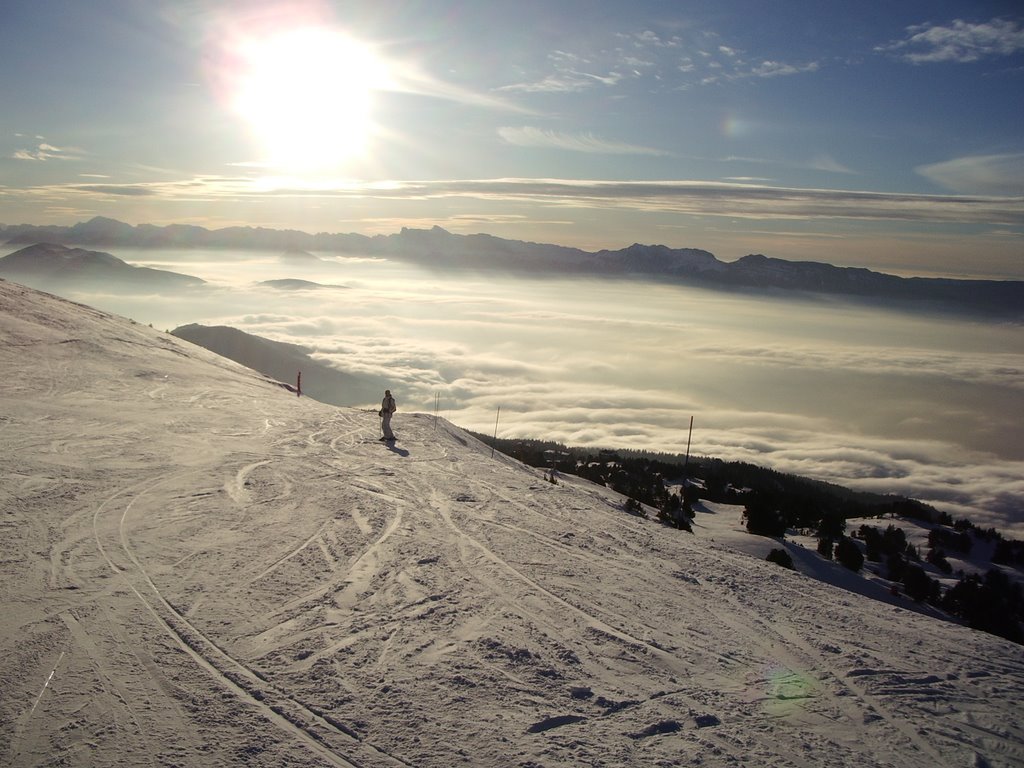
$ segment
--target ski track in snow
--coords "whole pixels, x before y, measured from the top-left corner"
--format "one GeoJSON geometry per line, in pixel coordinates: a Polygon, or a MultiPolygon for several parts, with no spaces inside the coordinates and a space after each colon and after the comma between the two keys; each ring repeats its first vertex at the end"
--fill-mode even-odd
{"type": "MultiPolygon", "coordinates": [[[[141,577],[141,592],[129,578],[129,587],[145,606],[180,643],[182,648],[225,687],[240,696],[248,697],[251,705],[260,709],[262,714],[280,728],[293,731],[310,749],[337,766],[363,765],[367,758],[351,760],[338,756],[363,750],[362,745],[354,747],[351,742],[356,740],[351,732],[328,721],[272,686],[205,635],[170,603],[153,582],[129,544],[125,523],[134,504],[163,483],[165,478],[142,489],[124,508],[118,526],[122,554],[127,556],[134,568],[133,575],[141,577]],[[324,750],[321,742],[330,743],[330,736],[338,735],[324,731],[338,732],[343,738],[342,746],[324,750]]],[[[243,467],[236,476],[237,481],[266,461],[243,467]]],[[[126,573],[127,569],[115,565],[108,555],[104,555],[110,565],[117,573],[126,573]]],[[[372,758],[389,756],[376,754],[372,758]]]]}
{"type": "Polygon", "coordinates": [[[9,375],[0,380],[0,436],[4,441],[0,560],[3,615],[0,654],[0,762],[6,765],[507,766],[646,765],[757,766],[1014,766],[1024,764],[1024,654],[1019,646],[854,595],[709,542],[709,534],[726,520],[698,517],[694,536],[625,514],[618,495],[571,477],[549,484],[539,473],[491,451],[443,420],[401,411],[395,417],[398,445],[380,444],[375,413],[322,406],[164,334],[0,281],[0,361],[9,375]]]}

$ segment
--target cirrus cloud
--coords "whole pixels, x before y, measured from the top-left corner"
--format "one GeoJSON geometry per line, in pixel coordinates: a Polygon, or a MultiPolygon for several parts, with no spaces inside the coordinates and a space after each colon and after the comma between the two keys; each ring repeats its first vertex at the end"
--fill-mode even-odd
{"type": "Polygon", "coordinates": [[[921,166],[915,169],[918,173],[944,188],[956,191],[978,194],[1013,195],[1020,196],[1024,195],[1024,153],[1001,154],[963,157],[937,163],[921,166]]]}
{"type": "Polygon", "coordinates": [[[304,183],[289,178],[207,177],[135,184],[81,184],[41,186],[9,193],[13,196],[41,196],[57,200],[87,195],[99,198],[154,196],[171,201],[258,201],[297,199],[374,200],[378,201],[472,199],[489,202],[524,203],[545,207],[652,212],[758,220],[784,220],[827,219],[1016,226],[1024,226],[1024,196],[938,195],[786,187],[700,181],[633,181],[502,178],[498,179],[410,180],[367,182],[352,181],[304,183]]]}
{"type": "Polygon", "coordinates": [[[75,147],[59,147],[42,140],[32,148],[16,150],[10,157],[15,160],[36,161],[43,162],[53,160],[81,160],[85,153],[82,149],[75,147]]]}
{"type": "Polygon", "coordinates": [[[570,134],[532,127],[501,127],[498,132],[500,137],[506,142],[516,146],[536,148],[550,148],[595,154],[638,155],[666,155],[667,153],[658,149],[602,139],[590,133],[570,134]]]}
{"type": "Polygon", "coordinates": [[[897,54],[899,58],[914,64],[949,62],[958,63],[972,63],[987,57],[1009,55],[1024,50],[1024,26],[1013,20],[996,18],[984,23],[972,23],[957,19],[945,26],[929,24],[916,25],[907,28],[908,37],[875,47],[876,52],[897,54]]]}

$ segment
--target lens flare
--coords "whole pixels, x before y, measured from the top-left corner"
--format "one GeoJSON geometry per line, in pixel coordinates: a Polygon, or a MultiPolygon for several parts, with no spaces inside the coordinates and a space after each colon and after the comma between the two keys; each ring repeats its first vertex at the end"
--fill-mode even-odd
{"type": "Polygon", "coordinates": [[[763,706],[766,712],[774,716],[785,717],[793,714],[801,710],[803,701],[814,696],[815,682],[806,674],[794,671],[782,666],[775,666],[768,669],[763,678],[765,686],[765,697],[763,706]]]}

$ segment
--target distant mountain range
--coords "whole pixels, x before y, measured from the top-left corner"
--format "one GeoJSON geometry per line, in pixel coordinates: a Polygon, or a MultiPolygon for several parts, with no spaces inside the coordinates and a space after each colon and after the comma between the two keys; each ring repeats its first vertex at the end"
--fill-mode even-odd
{"type": "Polygon", "coordinates": [[[108,253],[68,247],[52,243],[37,243],[0,258],[0,275],[33,287],[51,288],[56,287],[99,285],[112,290],[170,290],[202,285],[205,281],[197,277],[152,268],[133,266],[108,253]]]}
{"type": "Polygon", "coordinates": [[[1024,313],[1024,281],[964,280],[937,278],[905,278],[860,268],[839,267],[819,262],[793,262],[757,254],[724,263],[709,252],[697,249],[635,244],[623,249],[591,252],[569,247],[510,240],[484,234],[458,235],[437,227],[428,230],[404,228],[397,234],[372,236],[307,232],[248,227],[232,227],[214,230],[188,225],[130,225],[108,218],[98,217],[68,227],[23,225],[0,226],[0,236],[9,244],[47,242],[75,245],[170,248],[219,248],[285,251],[287,260],[299,263],[317,258],[308,252],[381,256],[415,262],[427,267],[489,269],[536,273],[560,273],[667,279],[675,282],[723,289],[764,291],[778,289],[842,295],[887,302],[907,302],[944,309],[1019,315],[1024,313]]]}
{"type": "Polygon", "coordinates": [[[299,345],[274,341],[227,326],[206,326],[198,324],[189,324],[174,329],[170,333],[277,380],[292,385],[296,384],[298,372],[302,373],[302,393],[324,403],[341,406],[363,405],[379,401],[387,383],[369,377],[357,376],[340,371],[310,357],[311,350],[299,345]]]}

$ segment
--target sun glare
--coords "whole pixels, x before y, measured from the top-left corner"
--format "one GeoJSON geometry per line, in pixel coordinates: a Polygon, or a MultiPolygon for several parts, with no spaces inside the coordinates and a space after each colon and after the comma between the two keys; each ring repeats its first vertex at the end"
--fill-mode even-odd
{"type": "Polygon", "coordinates": [[[366,154],[374,131],[372,104],[374,93],[387,85],[387,72],[384,63],[370,47],[339,33],[323,28],[301,28],[245,42],[240,49],[242,67],[238,77],[233,102],[234,110],[246,121],[265,153],[264,162],[277,169],[292,172],[330,171],[366,154]]]}

